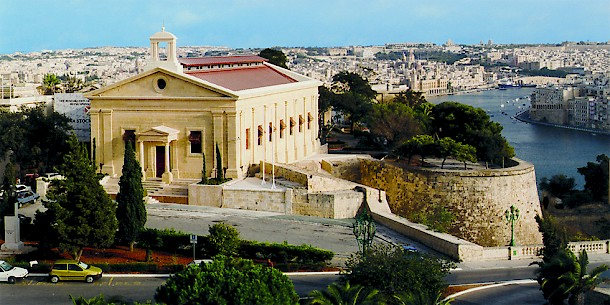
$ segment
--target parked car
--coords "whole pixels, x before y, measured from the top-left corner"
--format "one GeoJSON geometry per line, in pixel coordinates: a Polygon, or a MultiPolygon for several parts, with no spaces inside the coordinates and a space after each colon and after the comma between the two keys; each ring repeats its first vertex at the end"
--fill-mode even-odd
{"type": "Polygon", "coordinates": [[[14,267],[12,266],[8,263],[2,260],[0,260],[0,281],[5,281],[12,284],[15,283],[17,279],[21,279],[27,277],[28,273],[26,269],[18,267],[14,267]]]}
{"type": "Polygon", "coordinates": [[[69,281],[74,280],[79,281],[77,280],[83,281],[90,283],[102,277],[102,271],[100,268],[93,266],[74,260],[68,260],[62,259],[54,262],[51,272],[49,274],[49,278],[52,283],[56,283],[60,280],[64,281],[65,280],[69,281]]]}
{"type": "MultiPolygon", "coordinates": [[[[17,201],[19,205],[19,207],[23,206],[24,204],[33,203],[39,198],[40,198],[40,195],[32,191],[31,187],[25,185],[19,184],[17,184],[15,189],[17,198],[17,201]]],[[[1,191],[0,192],[0,198],[3,198],[5,192],[1,191]]]]}
{"type": "Polygon", "coordinates": [[[214,261],[211,259],[197,259],[192,261],[187,264],[187,267],[193,265],[200,265],[202,263],[207,263],[205,264],[211,263],[214,261]]]}
{"type": "Polygon", "coordinates": [[[39,197],[40,199],[40,195],[32,191],[31,187],[24,185],[17,185],[16,187],[17,199],[20,208],[23,204],[34,203],[39,197]]]}

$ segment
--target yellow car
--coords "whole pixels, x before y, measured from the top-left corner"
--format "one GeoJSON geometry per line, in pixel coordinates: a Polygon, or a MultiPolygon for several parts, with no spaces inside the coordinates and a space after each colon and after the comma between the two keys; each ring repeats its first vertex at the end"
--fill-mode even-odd
{"type": "Polygon", "coordinates": [[[52,283],[56,283],[60,280],[83,280],[88,283],[92,283],[93,281],[102,277],[102,271],[100,268],[88,265],[84,263],[73,260],[57,260],[54,264],[50,273],[49,274],[49,278],[52,283]]]}

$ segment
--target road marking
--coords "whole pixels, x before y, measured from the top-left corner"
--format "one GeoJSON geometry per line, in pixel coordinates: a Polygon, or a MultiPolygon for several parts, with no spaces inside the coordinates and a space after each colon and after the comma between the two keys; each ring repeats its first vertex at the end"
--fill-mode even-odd
{"type": "Polygon", "coordinates": [[[537,283],[537,280],[526,279],[524,280],[516,280],[497,283],[490,283],[484,286],[477,287],[458,292],[448,296],[441,301],[443,301],[450,300],[465,294],[481,290],[493,288],[510,285],[515,284],[526,284],[537,283]]]}

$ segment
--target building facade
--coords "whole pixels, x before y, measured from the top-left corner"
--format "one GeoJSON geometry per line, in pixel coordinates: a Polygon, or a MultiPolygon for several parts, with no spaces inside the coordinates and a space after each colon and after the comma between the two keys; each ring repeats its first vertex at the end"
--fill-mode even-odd
{"type": "Polygon", "coordinates": [[[91,100],[91,141],[95,148],[95,156],[102,172],[120,177],[126,141],[133,142],[145,179],[161,178],[163,182],[169,183],[178,178],[202,178],[202,160],[205,155],[207,175],[213,178],[217,170],[222,170],[226,177],[240,178],[246,175],[250,167],[261,162],[290,163],[318,153],[320,147],[318,136],[318,87],[320,82],[270,64],[263,58],[256,56],[234,56],[195,58],[176,58],[176,36],[163,30],[150,36],[152,60],[142,73],[88,94],[87,98],[91,100]],[[221,168],[217,168],[217,149],[220,154],[221,168]]]}

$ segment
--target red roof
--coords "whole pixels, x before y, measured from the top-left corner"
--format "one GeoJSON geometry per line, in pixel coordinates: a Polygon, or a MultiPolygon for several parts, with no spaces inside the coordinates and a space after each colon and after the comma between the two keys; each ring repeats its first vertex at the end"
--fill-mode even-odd
{"type": "Polygon", "coordinates": [[[251,63],[259,63],[267,61],[267,59],[254,55],[238,55],[234,56],[215,56],[196,58],[178,58],[179,62],[184,66],[205,66],[223,64],[228,64],[251,63]]]}
{"type": "Polygon", "coordinates": [[[261,66],[236,68],[230,69],[226,69],[199,71],[185,71],[187,74],[234,91],[265,87],[270,86],[292,83],[297,82],[297,81],[267,66],[263,65],[261,66]]]}

